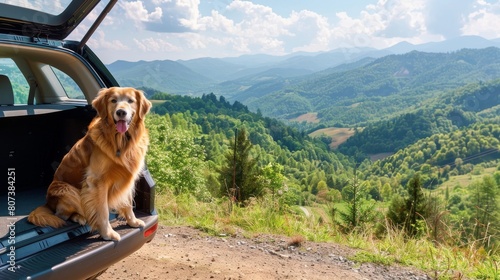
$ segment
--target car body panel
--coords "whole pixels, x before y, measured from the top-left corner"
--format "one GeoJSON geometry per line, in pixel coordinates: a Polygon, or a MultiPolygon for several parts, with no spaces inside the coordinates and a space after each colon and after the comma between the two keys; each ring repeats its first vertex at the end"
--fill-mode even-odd
{"type": "Polygon", "coordinates": [[[144,228],[131,228],[120,221],[113,221],[113,228],[120,234],[122,239],[119,242],[107,241],[102,240],[98,234],[91,233],[83,234],[70,240],[57,244],[37,253],[25,258],[17,260],[15,268],[10,270],[6,269],[0,270],[0,279],[85,279],[96,274],[129,255],[129,254],[141,248],[145,242],[151,241],[155,237],[155,232],[144,238],[144,232],[157,226],[157,216],[147,216],[138,214],[138,218],[144,221],[146,225],[144,228]]]}
{"type": "Polygon", "coordinates": [[[101,0],[74,0],[69,2],[65,9],[60,13],[54,13],[44,12],[43,9],[47,9],[44,5],[56,4],[60,1],[48,1],[44,3],[37,4],[34,0],[32,5],[26,5],[26,1],[9,1],[10,4],[0,3],[0,33],[25,36],[33,38],[61,40],[65,39],[94,8],[101,0]],[[24,4],[24,6],[19,5],[24,4]]]}

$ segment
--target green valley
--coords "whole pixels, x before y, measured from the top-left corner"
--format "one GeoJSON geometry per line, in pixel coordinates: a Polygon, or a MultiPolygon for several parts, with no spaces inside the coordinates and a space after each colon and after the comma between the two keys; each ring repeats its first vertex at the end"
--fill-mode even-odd
{"type": "Polygon", "coordinates": [[[147,163],[157,183],[159,211],[166,224],[189,224],[214,234],[232,234],[240,231],[245,234],[274,233],[296,236],[309,240],[335,242],[362,249],[367,252],[354,257],[353,261],[416,266],[438,279],[497,279],[500,242],[500,76],[500,51],[497,47],[478,50],[468,49],[446,53],[415,52],[363,59],[316,72],[270,68],[219,83],[213,81],[238,68],[234,62],[209,60],[182,62],[183,67],[202,69],[200,63],[206,61],[215,71],[192,85],[192,94],[161,90],[154,84],[142,88],[154,105],[147,122],[151,137],[147,163]]]}
{"type": "Polygon", "coordinates": [[[391,156],[373,163],[362,157],[351,157],[328,147],[332,137],[324,133],[314,138],[277,120],[254,113],[237,101],[232,104],[223,98],[208,94],[196,98],[162,93],[148,88],[144,89],[154,101],[154,113],[147,119],[152,141],[148,155],[148,165],[157,182],[160,211],[166,223],[190,224],[215,234],[228,234],[242,230],[248,233],[268,232],[294,236],[299,235],[309,240],[337,242],[367,250],[367,254],[357,257],[355,261],[366,261],[412,265],[447,279],[456,271],[473,278],[482,275],[496,275],[490,264],[496,262],[499,227],[496,203],[500,196],[499,125],[495,122],[496,116],[479,120],[470,125],[463,124],[444,132],[432,134],[404,147],[391,156]],[[247,160],[253,161],[255,168],[244,171],[238,167],[239,157],[232,148],[251,143],[247,160]],[[233,167],[236,174],[245,173],[253,175],[235,185],[231,182],[233,167]],[[483,211],[492,211],[493,215],[483,216],[483,211]],[[406,205],[420,205],[416,211],[406,205]],[[414,212],[413,221],[404,218],[414,212]],[[244,190],[246,194],[244,199],[237,194],[244,190]],[[222,176],[224,170],[229,170],[228,177],[222,176]],[[307,214],[299,207],[307,207],[307,214]]]}

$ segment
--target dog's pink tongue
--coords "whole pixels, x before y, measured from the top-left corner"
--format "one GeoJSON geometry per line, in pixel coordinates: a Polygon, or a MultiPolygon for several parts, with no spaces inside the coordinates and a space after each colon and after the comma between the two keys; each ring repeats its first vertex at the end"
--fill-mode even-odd
{"type": "Polygon", "coordinates": [[[120,133],[125,133],[127,130],[127,125],[125,121],[121,120],[119,121],[117,121],[116,126],[117,131],[120,133]]]}

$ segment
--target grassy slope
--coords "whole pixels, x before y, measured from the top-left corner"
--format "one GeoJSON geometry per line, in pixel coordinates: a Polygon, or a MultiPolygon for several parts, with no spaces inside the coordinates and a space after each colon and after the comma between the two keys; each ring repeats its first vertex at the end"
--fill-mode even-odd
{"type": "Polygon", "coordinates": [[[471,183],[475,181],[480,180],[486,175],[492,175],[496,170],[495,166],[490,168],[483,169],[485,170],[479,174],[467,174],[454,176],[450,176],[449,180],[440,185],[439,189],[446,189],[447,187],[452,188],[458,185],[463,187],[466,186],[470,185],[471,183]]]}

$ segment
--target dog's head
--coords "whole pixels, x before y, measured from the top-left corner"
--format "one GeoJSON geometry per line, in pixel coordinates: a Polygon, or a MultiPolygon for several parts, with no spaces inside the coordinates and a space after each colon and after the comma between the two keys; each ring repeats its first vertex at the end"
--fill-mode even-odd
{"type": "Polygon", "coordinates": [[[134,122],[142,121],[151,108],[151,102],[146,99],[142,91],[128,87],[112,87],[100,90],[96,98],[93,100],[92,105],[97,111],[100,118],[108,122],[113,122],[116,126],[116,131],[122,134],[125,133],[134,122]]]}

